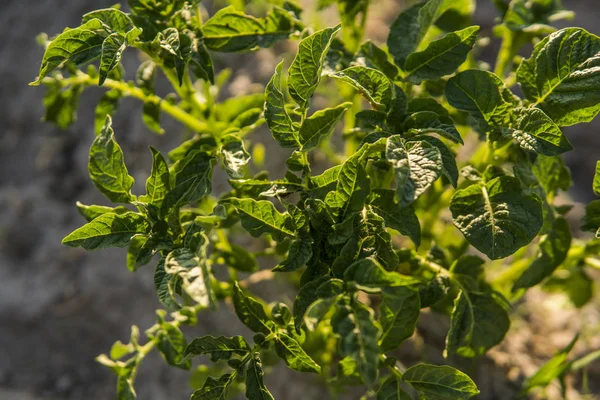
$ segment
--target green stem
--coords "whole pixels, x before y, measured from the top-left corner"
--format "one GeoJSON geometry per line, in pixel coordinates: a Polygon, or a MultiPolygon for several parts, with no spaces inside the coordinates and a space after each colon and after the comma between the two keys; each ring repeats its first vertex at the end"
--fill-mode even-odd
{"type": "Polygon", "coordinates": [[[500,77],[500,78],[504,79],[506,71],[513,58],[515,55],[515,45],[514,41],[515,37],[514,33],[507,28],[503,34],[502,44],[498,54],[498,56],[495,67],[494,73],[500,77]]]}
{"type": "MultiPolygon", "coordinates": [[[[107,79],[102,86],[104,87],[117,90],[125,95],[136,98],[146,103],[157,103],[162,111],[174,118],[190,129],[197,132],[208,131],[208,125],[175,105],[171,104],[160,97],[155,95],[147,95],[140,89],[132,85],[125,82],[107,79]]],[[[98,79],[90,76],[81,72],[74,76],[60,81],[64,86],[80,84],[81,85],[98,86],[98,79]]],[[[54,78],[45,78],[43,82],[50,82],[54,78]]]]}

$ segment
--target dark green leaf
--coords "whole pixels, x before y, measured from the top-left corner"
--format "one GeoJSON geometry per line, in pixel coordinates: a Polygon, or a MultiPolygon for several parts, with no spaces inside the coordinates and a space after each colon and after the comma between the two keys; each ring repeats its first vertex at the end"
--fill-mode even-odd
{"type": "Polygon", "coordinates": [[[523,149],[533,151],[543,155],[552,156],[557,155],[572,150],[573,148],[570,142],[560,129],[542,110],[535,108],[521,108],[514,111],[518,116],[516,121],[510,130],[512,136],[519,144],[523,149]]]}
{"type": "Polygon", "coordinates": [[[108,91],[103,95],[98,104],[95,111],[95,131],[98,135],[101,132],[105,122],[107,116],[115,113],[118,108],[120,101],[122,97],[122,94],[119,90],[113,89],[108,91]]]}
{"type": "Polygon", "coordinates": [[[281,213],[275,209],[274,205],[270,201],[262,200],[256,200],[249,198],[230,198],[225,201],[237,209],[241,219],[243,227],[254,237],[258,237],[264,234],[271,234],[276,241],[282,241],[285,237],[295,237],[294,223],[292,217],[287,213],[281,213]]]}
{"type": "Polygon", "coordinates": [[[216,337],[208,335],[206,336],[196,338],[189,343],[185,349],[184,356],[188,357],[200,355],[210,355],[211,361],[227,360],[231,359],[234,355],[244,356],[251,350],[245,339],[241,336],[234,336],[230,338],[223,336],[216,337]]]}
{"type": "Polygon", "coordinates": [[[464,61],[476,42],[479,31],[479,26],[472,26],[460,31],[449,33],[442,38],[430,43],[426,49],[422,51],[410,54],[406,59],[404,69],[407,73],[405,79],[409,82],[415,84],[419,84],[424,80],[433,80],[453,73],[464,61]]]}
{"type": "Polygon", "coordinates": [[[395,65],[389,61],[387,53],[369,40],[362,44],[356,56],[356,62],[370,68],[376,69],[380,71],[392,81],[397,77],[399,71],[395,65]]]}
{"type": "Polygon", "coordinates": [[[160,324],[160,330],[156,333],[157,343],[157,347],[162,356],[163,356],[169,365],[185,369],[189,369],[192,363],[188,360],[182,360],[187,343],[185,337],[179,328],[173,324],[168,322],[162,321],[160,324]]]}
{"type": "Polygon", "coordinates": [[[282,91],[281,82],[281,74],[283,66],[283,61],[276,66],[275,73],[269,82],[265,90],[265,96],[264,113],[267,124],[273,136],[280,146],[286,148],[299,148],[297,129],[293,126],[292,121],[285,107],[286,103],[285,95],[282,91]]]}
{"type": "Polygon", "coordinates": [[[147,233],[149,227],[145,219],[142,215],[132,212],[127,212],[122,214],[106,213],[99,216],[90,222],[72,232],[62,240],[63,244],[73,247],[82,247],[87,250],[94,250],[112,247],[124,247],[128,245],[134,235],[147,233]]]}
{"type": "Polygon", "coordinates": [[[286,272],[290,272],[295,271],[308,263],[311,259],[313,255],[312,247],[314,242],[312,238],[309,237],[305,238],[301,238],[293,240],[289,249],[287,258],[273,269],[273,271],[286,272]]]}
{"type": "Polygon", "coordinates": [[[594,200],[588,204],[585,208],[585,214],[582,223],[581,229],[585,231],[596,232],[596,237],[600,237],[600,235],[598,234],[600,226],[600,200],[594,200]]]}
{"type": "Polygon", "coordinates": [[[224,374],[217,380],[211,377],[208,377],[205,382],[201,389],[196,390],[191,396],[190,400],[226,400],[228,387],[233,380],[234,374],[224,374]]]}
{"type": "Polygon", "coordinates": [[[593,183],[593,189],[594,193],[598,196],[600,196],[600,161],[596,162],[596,166],[593,183]]]}
{"type": "Polygon", "coordinates": [[[298,52],[289,69],[289,73],[288,82],[290,95],[302,109],[307,109],[310,104],[310,100],[320,81],[324,58],[329,48],[334,37],[340,29],[340,25],[333,28],[328,28],[318,31],[304,39],[300,42],[298,52]]]}
{"type": "Polygon", "coordinates": [[[411,398],[406,392],[402,390],[401,385],[402,380],[395,375],[393,374],[384,381],[377,393],[376,400],[411,400],[411,398]]]}
{"type": "Polygon", "coordinates": [[[402,234],[409,237],[417,247],[420,245],[421,237],[420,225],[413,206],[402,207],[396,203],[394,198],[395,194],[393,190],[385,190],[381,189],[373,192],[370,204],[374,212],[381,216],[384,220],[387,227],[397,230],[402,234]]]}
{"type": "Polygon", "coordinates": [[[404,120],[403,125],[404,129],[408,130],[409,134],[420,135],[420,134],[435,133],[443,137],[456,143],[463,144],[462,138],[450,119],[445,116],[440,116],[435,112],[427,110],[422,110],[411,114],[411,115],[404,120]]]}
{"type": "Polygon", "coordinates": [[[389,79],[381,72],[375,69],[359,66],[354,66],[329,75],[334,78],[338,79],[352,86],[371,103],[374,108],[383,111],[387,110],[391,107],[392,95],[392,85],[389,79]]]}
{"type": "Polygon", "coordinates": [[[523,192],[519,181],[515,178],[507,176],[500,176],[489,181],[484,184],[478,183],[457,191],[452,198],[450,206],[454,223],[472,245],[492,259],[498,259],[506,257],[512,254],[520,248],[530,243],[537,234],[543,223],[542,210],[540,201],[535,195],[528,195],[523,192]]]}
{"type": "Polygon", "coordinates": [[[275,349],[280,358],[282,358],[291,369],[301,372],[311,372],[320,373],[321,369],[319,365],[314,362],[305,352],[297,341],[286,334],[281,333],[277,335],[275,343],[275,349]]]}
{"type": "Polygon", "coordinates": [[[242,322],[253,331],[263,333],[267,335],[272,332],[274,325],[267,315],[265,310],[262,304],[252,298],[245,295],[236,282],[234,289],[234,293],[233,300],[236,313],[241,322],[242,322]]]}
{"type": "Polygon", "coordinates": [[[399,287],[385,288],[383,291],[383,299],[380,309],[380,316],[379,320],[382,326],[383,330],[380,341],[380,346],[384,352],[390,351],[395,349],[406,339],[412,336],[414,332],[421,308],[419,292],[407,287],[399,287]]]}
{"type": "Polygon", "coordinates": [[[297,331],[299,332],[301,327],[304,322],[304,316],[309,306],[319,298],[317,290],[322,284],[330,279],[329,277],[321,277],[307,283],[301,287],[294,301],[293,308],[294,323],[297,331]]]}
{"type": "Polygon", "coordinates": [[[445,400],[449,399],[456,400],[466,400],[480,393],[475,384],[467,375],[460,371],[449,366],[438,366],[427,364],[418,364],[404,371],[403,380],[415,388],[422,396],[428,400],[445,400]]]}
{"type": "Polygon", "coordinates": [[[135,27],[131,19],[127,14],[120,10],[115,8],[106,8],[93,11],[82,16],[82,25],[94,19],[98,19],[113,31],[123,34],[126,34],[135,28],[135,27]]]}
{"type": "Polygon", "coordinates": [[[390,287],[414,285],[421,282],[413,277],[401,275],[396,272],[386,272],[383,268],[377,261],[371,258],[366,258],[355,262],[346,268],[344,275],[344,280],[350,288],[364,291],[370,293],[379,293],[385,288],[390,287]]]}
{"type": "Polygon", "coordinates": [[[102,49],[99,72],[99,85],[103,84],[108,76],[108,73],[112,71],[118,65],[127,46],[127,41],[125,36],[121,33],[115,32],[108,36],[104,41],[102,45],[102,49]]]}
{"type": "Polygon", "coordinates": [[[456,300],[451,319],[451,325],[446,344],[446,355],[452,355],[456,354],[465,357],[474,357],[483,355],[486,351],[500,342],[504,337],[510,326],[510,321],[503,301],[497,294],[487,293],[467,293],[462,291],[456,300]]]}
{"type": "Polygon", "coordinates": [[[321,141],[332,133],[336,125],[346,111],[351,105],[353,103],[344,103],[334,108],[328,108],[317,111],[309,117],[304,120],[299,130],[299,141],[301,145],[301,150],[305,151],[317,147],[321,141]]]}
{"type": "Polygon", "coordinates": [[[124,206],[118,206],[114,208],[110,207],[94,205],[87,206],[79,202],[76,203],[79,213],[89,222],[90,222],[99,216],[108,213],[121,214],[131,211],[124,206]]]}
{"type": "Polygon", "coordinates": [[[338,180],[335,192],[330,192],[325,200],[328,206],[338,215],[341,221],[348,215],[352,213],[361,211],[365,203],[366,198],[370,191],[370,181],[363,164],[361,154],[357,152],[344,162],[338,176],[338,180]]]}
{"type": "Polygon", "coordinates": [[[152,147],[150,147],[153,158],[152,170],[150,175],[146,182],[146,196],[140,196],[139,201],[154,205],[158,208],[160,208],[165,197],[170,190],[170,176],[168,167],[163,157],[159,151],[152,147]]]}
{"type": "Polygon", "coordinates": [[[249,360],[246,372],[246,398],[249,400],[274,400],[272,395],[264,385],[264,372],[262,366],[262,362],[258,353],[254,353],[252,358],[249,360]]]}
{"type": "Polygon", "coordinates": [[[173,311],[180,309],[181,307],[175,296],[176,294],[180,294],[179,287],[180,289],[180,277],[168,274],[165,270],[165,259],[161,258],[155,269],[154,278],[155,291],[161,304],[168,310],[173,311]]]}

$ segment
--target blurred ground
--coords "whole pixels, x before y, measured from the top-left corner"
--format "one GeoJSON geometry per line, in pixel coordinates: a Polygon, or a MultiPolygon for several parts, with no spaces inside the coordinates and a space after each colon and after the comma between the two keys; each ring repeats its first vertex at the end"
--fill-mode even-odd
{"type": "MultiPolygon", "coordinates": [[[[74,206],[75,199],[90,204],[104,203],[87,177],[87,152],[93,136],[93,108],[101,90],[88,90],[82,98],[78,122],[65,132],[40,121],[43,111],[41,97],[43,89],[26,86],[37,74],[42,52],[34,41],[38,32],[55,34],[67,26],[76,26],[85,12],[112,5],[116,0],[3,0],[0,4],[0,32],[3,44],[0,48],[0,240],[0,400],[80,399],[113,400],[115,380],[108,371],[94,362],[95,355],[107,351],[116,339],[126,340],[132,323],[144,328],[153,324],[155,309],[159,307],[154,294],[151,267],[131,275],[124,266],[124,251],[104,251],[92,255],[62,246],[59,240],[82,222],[74,206]]],[[[505,343],[493,350],[475,374],[485,400],[511,398],[523,378],[519,371],[528,375],[571,339],[580,326],[597,327],[600,322],[598,303],[587,305],[580,314],[568,307],[562,299],[534,290],[517,309],[524,323],[515,323],[505,343]]],[[[151,133],[141,124],[141,105],[133,100],[125,100],[123,109],[115,116],[115,130],[126,155],[129,169],[140,188],[150,167],[148,144],[167,151],[181,140],[182,129],[165,118],[166,134],[161,137],[151,133]]],[[[137,382],[139,400],[187,399],[189,395],[188,374],[166,366],[155,354],[145,361],[137,382]]],[[[576,149],[568,158],[576,183],[571,194],[575,198],[586,202],[592,195],[590,185],[594,165],[600,151],[600,140],[596,132],[600,126],[598,122],[567,131],[576,149]]],[[[237,93],[249,90],[248,82],[266,82],[278,58],[267,50],[257,54],[218,58],[219,67],[229,66],[235,69],[230,91],[237,93]]],[[[423,317],[420,330],[425,338],[425,346],[417,339],[402,349],[408,360],[423,355],[431,362],[441,362],[445,320],[434,314],[423,317]]],[[[323,398],[323,388],[310,385],[296,373],[279,368],[268,376],[268,385],[277,399],[293,400],[323,398]]],[[[371,10],[368,35],[381,43],[387,35],[387,23],[399,7],[394,0],[379,1],[371,10]]],[[[207,333],[234,334],[243,329],[232,325],[228,309],[218,313],[204,314],[198,326],[188,332],[190,337],[207,333]]],[[[566,6],[578,12],[574,24],[599,34],[600,9],[594,0],[564,0],[566,6]]],[[[493,24],[493,7],[485,0],[479,2],[477,21],[488,36],[493,24]]],[[[600,347],[598,330],[589,332],[576,352],[580,354],[600,347]]],[[[283,156],[271,151],[267,167],[273,171],[282,163],[283,156]]],[[[600,365],[591,366],[591,376],[600,377],[600,365]]],[[[600,393],[598,379],[591,383],[595,393],[600,393]]],[[[124,66],[131,72],[135,68],[128,58],[124,66]]]]}

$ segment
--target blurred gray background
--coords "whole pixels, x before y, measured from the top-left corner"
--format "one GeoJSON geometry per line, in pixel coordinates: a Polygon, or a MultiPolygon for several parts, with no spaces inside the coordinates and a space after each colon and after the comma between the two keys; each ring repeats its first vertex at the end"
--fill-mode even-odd
{"type": "MultiPolygon", "coordinates": [[[[63,131],[40,120],[43,115],[42,96],[45,89],[26,86],[37,74],[42,53],[34,38],[39,33],[57,34],[66,26],[77,26],[83,13],[112,5],[117,0],[1,0],[0,5],[0,211],[0,400],[62,399],[69,400],[93,399],[104,400],[114,399],[115,379],[109,371],[93,361],[95,356],[108,350],[115,339],[127,340],[131,324],[136,324],[143,330],[153,324],[158,303],[153,290],[152,267],[142,269],[135,274],[126,271],[124,250],[104,251],[94,254],[61,246],[60,240],[83,222],[75,207],[76,199],[88,204],[106,204],[90,183],[87,172],[87,154],[93,135],[94,106],[102,91],[98,89],[87,90],[82,97],[78,123],[63,131]]],[[[148,144],[167,151],[180,141],[183,131],[179,125],[165,117],[165,136],[157,136],[142,126],[141,103],[125,98],[122,109],[115,117],[114,127],[131,172],[140,188],[150,167],[148,144]]],[[[594,123],[566,130],[576,149],[568,158],[576,184],[571,194],[576,200],[587,201],[592,198],[591,181],[595,162],[600,156],[600,119],[594,123]]],[[[142,400],[187,399],[190,392],[187,372],[169,368],[155,353],[144,363],[137,380],[138,398],[142,400]]],[[[266,82],[278,58],[267,50],[257,54],[228,57],[218,60],[220,66],[229,65],[237,77],[230,85],[230,93],[243,93],[252,89],[248,82],[266,82]]],[[[277,399],[325,399],[323,390],[293,372],[278,369],[268,376],[268,385],[277,399]]],[[[510,349],[509,345],[488,363],[482,399],[508,399],[502,388],[510,386],[510,349]],[[497,360],[504,354],[505,364],[497,360]]],[[[369,24],[369,36],[380,42],[386,41],[388,19],[395,15],[402,2],[390,0],[375,2],[369,24]]],[[[600,6],[593,0],[564,0],[565,7],[577,11],[576,21],[570,23],[600,34],[600,6]]],[[[188,331],[189,337],[206,333],[233,334],[242,328],[232,325],[226,306],[222,312],[203,315],[198,326],[188,331]]],[[[482,35],[490,35],[496,14],[489,0],[479,2],[476,23],[482,25],[482,35]]],[[[130,51],[124,65],[130,74],[136,68],[134,51],[130,51]]],[[[268,152],[269,167],[275,168],[282,160],[268,152]]],[[[489,57],[498,44],[495,40],[482,56],[489,57]]],[[[537,332],[548,341],[546,332],[537,332]]]]}

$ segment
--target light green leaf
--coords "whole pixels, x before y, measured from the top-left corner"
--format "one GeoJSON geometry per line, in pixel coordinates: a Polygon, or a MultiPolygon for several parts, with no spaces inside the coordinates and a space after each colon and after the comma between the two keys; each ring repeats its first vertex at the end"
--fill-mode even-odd
{"type": "Polygon", "coordinates": [[[165,258],[163,257],[156,266],[154,274],[154,284],[156,293],[161,304],[168,310],[175,311],[181,308],[181,306],[174,295],[181,294],[179,289],[180,289],[181,278],[167,273],[164,268],[165,262],[165,258]]]}
{"type": "Polygon", "coordinates": [[[519,144],[523,149],[549,156],[557,155],[574,149],[567,138],[560,129],[542,110],[535,108],[519,108],[514,111],[518,116],[516,122],[512,124],[510,131],[512,136],[519,144]]]}
{"type": "Polygon", "coordinates": [[[281,213],[275,209],[274,205],[270,201],[262,200],[256,200],[249,198],[229,198],[223,201],[236,208],[241,218],[243,227],[254,237],[258,237],[265,233],[272,235],[276,241],[281,241],[286,237],[295,237],[294,223],[292,217],[287,213],[281,213]]]}
{"type": "Polygon", "coordinates": [[[331,322],[332,330],[340,337],[339,342],[339,354],[344,357],[349,357],[355,360],[357,364],[359,373],[364,381],[368,386],[373,386],[377,380],[379,358],[381,350],[378,345],[378,340],[381,333],[381,329],[375,321],[372,309],[356,301],[352,301],[352,305],[340,305],[331,322]]]}
{"type": "Polygon", "coordinates": [[[144,234],[148,232],[149,228],[148,224],[143,216],[137,213],[131,212],[126,212],[122,214],[106,213],[101,215],[90,222],[72,232],[63,239],[62,243],[71,247],[82,247],[87,250],[94,250],[112,247],[124,247],[129,245],[132,237],[137,234],[144,234]]]}
{"type": "Polygon", "coordinates": [[[264,18],[256,18],[236,10],[232,5],[220,10],[203,24],[202,28],[204,44],[210,49],[225,52],[239,52],[255,50],[260,47],[269,47],[277,41],[287,38],[294,30],[294,26],[290,16],[287,12],[279,8],[275,8],[264,18]]]}
{"type": "Polygon", "coordinates": [[[272,395],[264,385],[264,372],[262,366],[262,362],[258,353],[254,353],[253,357],[248,362],[248,366],[246,372],[246,398],[249,400],[274,400],[272,395]]]}
{"type": "Polygon", "coordinates": [[[251,350],[246,340],[241,336],[234,336],[230,338],[223,336],[216,337],[208,335],[207,336],[197,337],[188,344],[184,352],[184,357],[190,357],[200,355],[210,355],[211,361],[216,362],[220,360],[229,360],[235,355],[244,356],[251,350]]]}
{"type": "Polygon", "coordinates": [[[533,287],[552,274],[555,269],[564,261],[571,245],[571,236],[569,224],[564,218],[557,218],[552,224],[550,232],[543,236],[540,240],[538,245],[539,249],[537,253],[536,257],[529,267],[521,274],[515,283],[512,290],[516,292],[516,289],[533,287]]]}
{"type": "Polygon", "coordinates": [[[184,351],[187,345],[185,337],[179,328],[172,323],[163,321],[159,322],[160,329],[156,332],[157,348],[167,363],[172,366],[184,369],[190,369],[191,365],[190,360],[182,360],[184,351]]]}
{"type": "MultiPolygon", "coordinates": [[[[84,85],[75,84],[63,89],[61,82],[56,80],[49,84],[43,100],[45,111],[43,120],[47,122],[52,122],[62,129],[66,129],[77,120],[77,109],[79,105],[79,100],[84,89],[84,85]]],[[[103,126],[106,116],[103,116],[101,123],[103,126]]]]}
{"type": "Polygon", "coordinates": [[[134,180],[129,174],[125,164],[122,150],[115,140],[111,117],[107,116],[102,130],[95,138],[90,149],[88,169],[91,178],[96,187],[110,200],[114,202],[128,203],[136,198],[130,193],[134,180]]]}
{"type": "Polygon", "coordinates": [[[498,259],[506,257],[531,242],[541,228],[543,221],[541,202],[536,196],[524,194],[518,179],[507,176],[501,176],[484,183],[476,183],[464,189],[456,191],[451,200],[450,208],[454,223],[472,245],[492,259],[498,259]]]}
{"type": "Polygon", "coordinates": [[[108,91],[103,95],[98,104],[95,111],[95,131],[98,135],[102,130],[107,116],[115,113],[118,108],[120,101],[122,97],[122,93],[119,90],[113,89],[108,91]]]}
{"type": "Polygon", "coordinates": [[[538,155],[531,169],[537,178],[544,191],[549,194],[556,194],[560,190],[567,191],[572,184],[570,171],[568,168],[560,157],[554,157],[538,155]]]}
{"type": "Polygon", "coordinates": [[[299,130],[299,141],[301,145],[301,150],[306,151],[317,147],[321,141],[332,133],[336,125],[346,111],[353,103],[346,102],[336,107],[323,109],[316,112],[304,120],[299,130]]]}
{"type": "Polygon", "coordinates": [[[548,361],[532,376],[525,381],[523,387],[523,393],[529,393],[533,388],[540,387],[546,387],[555,379],[562,375],[569,368],[569,364],[567,360],[568,355],[578,340],[578,335],[576,335],[572,341],[564,348],[562,349],[548,361]]]}
{"type": "Polygon", "coordinates": [[[430,43],[426,49],[422,51],[413,53],[408,56],[405,63],[404,68],[407,74],[405,80],[414,84],[419,84],[424,80],[433,80],[454,73],[465,60],[476,42],[479,31],[479,26],[473,26],[462,30],[446,34],[443,38],[430,43]]]}
{"type": "Polygon", "coordinates": [[[466,400],[480,393],[475,384],[467,375],[460,371],[449,366],[439,366],[421,363],[407,369],[403,375],[403,380],[415,388],[422,396],[428,400],[466,400]]]}
{"type": "Polygon", "coordinates": [[[167,215],[174,209],[183,205],[197,202],[212,191],[212,170],[214,162],[214,156],[208,153],[201,151],[195,151],[173,165],[171,169],[171,185],[172,189],[167,194],[164,199],[161,210],[162,215],[167,215]]]}
{"type": "Polygon", "coordinates": [[[142,202],[154,205],[158,208],[160,208],[164,199],[169,191],[171,190],[169,169],[163,157],[159,151],[150,146],[153,158],[152,170],[150,175],[146,182],[146,195],[139,197],[139,201],[142,202]]]}
{"type": "Polygon", "coordinates": [[[397,187],[396,192],[401,206],[404,207],[408,206],[424,193],[442,174],[443,164],[442,156],[438,148],[425,141],[412,141],[404,143],[402,139],[399,135],[395,135],[388,138],[386,146],[386,158],[391,164],[395,171],[397,187]]]}
{"type": "Polygon", "coordinates": [[[92,19],[81,25],[80,27],[71,29],[67,28],[50,43],[45,51],[37,80],[31,83],[31,85],[38,86],[45,77],[68,61],[78,66],[82,65],[94,60],[100,56],[102,51],[102,44],[109,33],[105,30],[105,26],[99,19],[92,19]]]}
{"type": "Polygon", "coordinates": [[[585,231],[591,232],[595,232],[597,238],[600,238],[600,204],[600,200],[594,200],[585,207],[585,214],[582,223],[581,229],[585,231]]]}
{"type": "Polygon", "coordinates": [[[340,29],[340,25],[333,28],[328,28],[318,31],[302,40],[299,45],[298,52],[289,69],[288,74],[289,93],[296,103],[303,109],[307,109],[310,104],[310,100],[320,81],[324,58],[329,48],[334,37],[340,29]]]}
{"type": "Polygon", "coordinates": [[[303,372],[309,372],[320,373],[321,367],[317,364],[305,352],[297,341],[284,333],[279,333],[276,338],[275,343],[275,350],[279,357],[284,360],[287,366],[296,371],[303,372]]]}
{"type": "Polygon", "coordinates": [[[338,176],[338,180],[335,192],[330,192],[325,201],[329,206],[333,205],[340,221],[344,220],[346,216],[352,213],[361,211],[365,203],[367,197],[370,191],[370,181],[368,176],[364,167],[361,153],[357,152],[345,161],[341,168],[338,176]]]}
{"type": "Polygon", "coordinates": [[[362,44],[355,58],[356,62],[361,65],[381,71],[392,81],[396,78],[399,72],[397,67],[393,63],[389,61],[387,52],[377,46],[369,40],[362,44]]]}
{"type": "Polygon", "coordinates": [[[370,204],[374,212],[383,218],[387,227],[394,229],[404,235],[409,237],[418,248],[421,240],[421,232],[420,225],[413,206],[402,207],[396,203],[394,191],[390,190],[379,189],[374,191],[372,195],[370,204]]]}
{"type": "Polygon", "coordinates": [[[386,42],[390,53],[399,67],[403,69],[408,56],[418,48],[427,33],[429,29],[448,7],[445,0],[425,0],[413,5],[405,10],[395,19],[390,28],[390,32],[386,42]]]}
{"type": "Polygon", "coordinates": [[[288,148],[296,148],[300,147],[298,142],[297,133],[297,128],[295,128],[289,115],[285,107],[286,101],[281,85],[281,74],[283,66],[283,60],[277,66],[274,74],[268,84],[265,90],[265,96],[264,113],[267,124],[275,140],[279,143],[281,147],[288,148]]]}
{"type": "Polygon", "coordinates": [[[118,65],[127,46],[126,38],[122,33],[115,32],[108,36],[104,41],[102,45],[102,49],[99,72],[99,85],[101,86],[108,76],[108,73],[114,69],[118,65]]]}
{"type": "Polygon", "coordinates": [[[216,299],[211,284],[211,275],[205,258],[201,258],[193,251],[187,248],[179,248],[170,252],[165,259],[165,270],[168,274],[180,276],[181,280],[181,287],[194,301],[204,307],[215,307],[216,299]]]}
{"type": "Polygon", "coordinates": [[[370,293],[380,293],[384,288],[400,286],[407,286],[420,283],[420,281],[412,277],[402,275],[396,272],[388,272],[375,260],[371,258],[367,258],[356,261],[346,268],[344,275],[344,280],[350,289],[361,290],[370,293]]]}
{"type": "Polygon", "coordinates": [[[286,260],[277,265],[272,271],[287,272],[295,271],[308,263],[311,259],[313,255],[313,251],[312,248],[314,240],[310,237],[294,239],[290,246],[286,260]]]}
{"type": "Polygon", "coordinates": [[[600,161],[597,161],[596,166],[593,182],[593,189],[594,193],[598,196],[600,196],[600,161]]]}
{"type": "Polygon", "coordinates": [[[411,397],[401,388],[401,384],[402,380],[393,374],[384,381],[377,393],[376,400],[411,400],[411,397]]]}
{"type": "Polygon", "coordinates": [[[220,151],[226,171],[231,178],[236,179],[242,178],[244,176],[243,171],[243,167],[249,163],[251,157],[245,147],[242,139],[234,134],[228,134],[221,139],[222,143],[220,151]]]}
{"type": "Polygon", "coordinates": [[[455,301],[455,306],[451,318],[451,326],[447,337],[445,353],[449,356],[457,354],[463,357],[474,357],[483,355],[486,351],[500,342],[504,337],[510,326],[510,321],[502,299],[495,293],[467,293],[462,291],[455,301]]]}
{"type": "Polygon", "coordinates": [[[482,124],[482,128],[487,128],[487,126],[498,127],[505,127],[509,125],[511,113],[513,109],[519,106],[520,101],[509,89],[505,87],[503,81],[497,76],[490,72],[482,70],[466,70],[449,79],[445,89],[445,95],[448,101],[453,107],[467,112],[482,124]]]}
{"type": "Polygon", "coordinates": [[[440,116],[435,112],[427,110],[424,110],[413,113],[406,118],[403,123],[404,129],[409,131],[408,134],[418,135],[430,133],[435,133],[455,143],[463,144],[463,141],[458,131],[453,124],[451,119],[445,116],[440,116]]]}
{"type": "Polygon", "coordinates": [[[235,374],[226,374],[221,376],[218,380],[211,377],[208,377],[202,387],[194,392],[189,400],[227,400],[227,395],[228,387],[233,380],[235,374]]]}
{"type": "Polygon", "coordinates": [[[229,243],[227,248],[218,244],[215,247],[220,257],[223,257],[225,265],[229,266],[239,271],[246,272],[255,272],[258,268],[257,260],[253,254],[248,251],[245,247],[237,245],[233,243],[229,243]]]}
{"type": "Polygon", "coordinates": [[[383,299],[380,309],[380,316],[379,320],[382,326],[383,330],[380,341],[380,346],[384,352],[390,351],[398,348],[403,341],[411,336],[414,332],[419,315],[421,306],[419,292],[409,287],[403,286],[393,287],[383,289],[383,299]]]}
{"type": "Polygon", "coordinates": [[[391,106],[392,96],[393,95],[391,82],[383,73],[375,69],[359,66],[355,66],[330,74],[329,76],[347,83],[353,87],[371,103],[374,108],[382,111],[389,110],[391,106]]]}
{"type": "Polygon", "coordinates": [[[77,201],[76,205],[79,213],[89,222],[90,222],[99,216],[108,213],[121,214],[131,211],[123,206],[118,206],[114,208],[110,207],[94,205],[85,205],[77,201]]]}
{"type": "Polygon", "coordinates": [[[233,300],[236,313],[241,322],[242,322],[253,331],[262,333],[266,335],[270,334],[273,330],[274,324],[269,318],[262,304],[252,298],[244,294],[237,283],[234,285],[234,291],[233,300]]]}
{"type": "Polygon", "coordinates": [[[600,61],[600,38],[580,28],[567,28],[556,32],[547,37],[536,45],[530,58],[523,60],[517,72],[517,80],[520,84],[527,99],[533,102],[535,106],[541,108],[558,126],[567,126],[590,121],[600,112],[600,61]]]}

